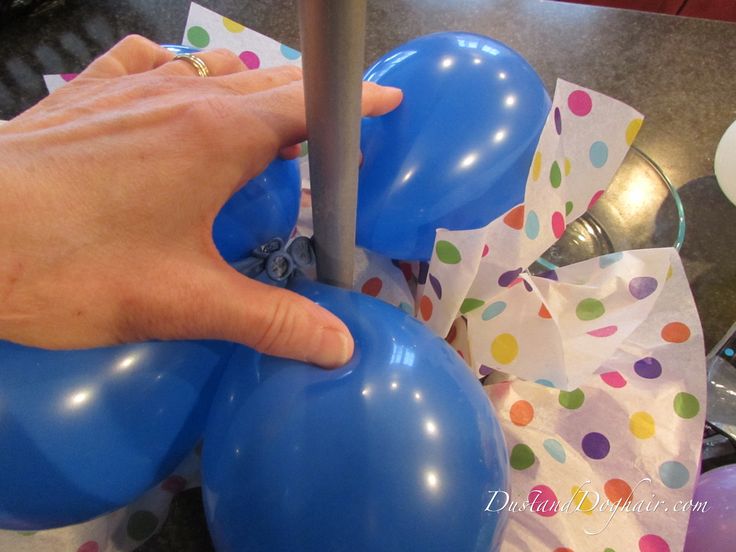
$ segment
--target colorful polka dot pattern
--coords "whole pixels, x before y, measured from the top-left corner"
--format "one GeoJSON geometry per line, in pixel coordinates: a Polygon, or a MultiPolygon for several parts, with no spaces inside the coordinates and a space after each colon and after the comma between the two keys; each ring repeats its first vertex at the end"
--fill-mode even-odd
{"type": "Polygon", "coordinates": [[[183,44],[201,48],[226,48],[236,53],[247,68],[254,69],[265,67],[274,67],[286,64],[300,64],[301,56],[299,52],[287,45],[282,44],[251,29],[241,23],[222,16],[192,2],[184,33],[183,44]]]}
{"type": "MultiPolygon", "coordinates": [[[[570,500],[587,478],[593,482],[589,488],[612,500],[635,500],[649,489],[635,490],[642,475],[650,477],[660,493],[673,500],[691,491],[697,460],[689,455],[692,447],[682,445],[703,417],[702,394],[689,372],[683,376],[680,358],[699,343],[700,331],[697,317],[668,311],[664,306],[691,302],[678,258],[663,250],[617,253],[533,277],[524,268],[579,215],[602,195],[607,176],[615,171],[625,151],[628,127],[640,116],[629,109],[616,118],[612,135],[601,135],[592,122],[605,110],[603,97],[568,84],[555,98],[547,130],[560,140],[570,135],[584,136],[579,147],[564,148],[564,155],[556,155],[557,149],[541,142],[531,164],[528,187],[538,193],[480,231],[455,232],[438,229],[432,259],[427,263],[396,262],[393,267],[400,282],[412,288],[418,318],[443,337],[465,359],[472,359],[474,373],[496,379],[497,372],[522,373],[528,381],[514,379],[490,385],[498,392],[490,393],[507,437],[512,488],[522,497],[537,498],[537,507],[532,509],[539,531],[527,531],[511,514],[510,532],[527,536],[555,534],[561,543],[537,542],[539,549],[591,550],[635,550],[646,534],[666,538],[669,546],[678,544],[679,535],[661,535],[639,517],[636,524],[619,515],[598,539],[581,533],[579,518],[591,514],[557,515],[540,503],[570,500]],[[679,443],[663,455],[650,454],[672,439],[679,443]],[[587,370],[588,377],[567,371],[572,363],[587,370]],[[638,351],[638,356],[623,355],[621,345],[633,340],[628,350],[638,351]],[[596,353],[582,361],[580,351],[596,353]],[[676,267],[670,280],[665,277],[671,265],[676,267]],[[658,392],[666,383],[670,393],[658,392]],[[697,408],[688,395],[698,399],[697,408]]],[[[376,274],[366,273],[357,280],[360,289],[376,274]]],[[[377,295],[382,299],[389,284],[382,276],[383,286],[377,295]]]]}
{"type": "MultiPolygon", "coordinates": [[[[597,498],[630,507],[651,498],[651,493],[671,507],[677,500],[690,500],[698,468],[700,436],[702,432],[704,387],[701,332],[694,304],[679,259],[663,254],[658,270],[621,279],[614,290],[596,297],[583,279],[576,282],[589,293],[572,303],[570,316],[582,324],[591,316],[595,322],[613,314],[623,303],[638,309],[655,297],[658,302],[650,315],[605,362],[605,369],[576,389],[566,390],[514,378],[485,388],[497,411],[510,446],[511,486],[515,493],[533,503],[531,520],[528,512],[510,513],[509,533],[523,536],[531,549],[549,550],[549,535],[559,538],[558,549],[661,552],[682,549],[687,518],[661,508],[655,512],[614,516],[609,527],[599,535],[586,535],[580,527],[602,527],[609,516],[592,510],[597,498]],[[572,515],[559,515],[542,505],[568,500],[580,510],[572,515]],[[670,280],[665,279],[670,265],[676,268],[670,280]],[[689,305],[689,309],[673,311],[673,305],[689,305]],[[605,312],[599,315],[602,307],[585,299],[599,300],[605,312]],[[494,387],[504,385],[504,392],[494,393],[494,387]]],[[[631,264],[627,253],[603,263],[592,261],[598,270],[619,271],[631,264]]],[[[549,286],[569,282],[566,268],[556,270],[557,280],[545,279],[549,286]]],[[[555,300],[546,303],[555,311],[555,300]]],[[[504,310],[514,308],[509,301],[504,310]]]]}

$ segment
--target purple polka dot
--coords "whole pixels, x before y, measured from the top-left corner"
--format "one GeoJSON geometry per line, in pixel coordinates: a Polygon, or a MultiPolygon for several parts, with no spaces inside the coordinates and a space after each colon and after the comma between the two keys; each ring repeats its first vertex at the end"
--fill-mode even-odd
{"type": "Polygon", "coordinates": [[[437,298],[441,300],[442,296],[442,289],[440,281],[434,276],[431,274],[429,274],[428,277],[431,285],[437,297],[437,298]]]}
{"type": "Polygon", "coordinates": [[[592,109],[592,100],[590,96],[587,92],[581,90],[577,90],[568,95],[568,107],[573,114],[582,117],[588,115],[592,109]]]}
{"type": "Polygon", "coordinates": [[[505,272],[499,277],[498,282],[499,286],[503,287],[507,287],[515,281],[519,276],[522,271],[522,267],[517,269],[505,272]]]}
{"type": "Polygon", "coordinates": [[[242,62],[250,69],[256,69],[260,67],[260,59],[256,53],[251,51],[242,51],[239,56],[242,62]]]}
{"type": "Polygon", "coordinates": [[[417,281],[420,285],[424,285],[426,283],[428,274],[429,267],[429,263],[425,261],[419,262],[419,271],[417,281]]]}
{"type": "Polygon", "coordinates": [[[635,362],[634,367],[636,374],[643,378],[650,379],[654,379],[660,376],[662,372],[662,367],[660,363],[656,358],[650,357],[645,357],[635,362]]]}
{"type": "Polygon", "coordinates": [[[557,106],[554,111],[554,118],[555,128],[558,135],[561,135],[562,129],[561,113],[559,108],[557,106]]]}
{"type": "Polygon", "coordinates": [[[64,81],[68,82],[74,79],[77,75],[76,73],[64,73],[60,75],[61,77],[64,81]]]}
{"type": "Polygon", "coordinates": [[[583,451],[589,458],[598,460],[606,457],[610,450],[610,444],[607,438],[603,434],[596,432],[591,432],[584,436],[582,440],[582,447],[583,451]]]}
{"type": "Polygon", "coordinates": [[[555,281],[559,280],[558,276],[555,270],[549,270],[536,275],[539,277],[555,281]]]}
{"type": "Polygon", "coordinates": [[[481,364],[479,368],[479,374],[482,375],[487,375],[491,374],[493,370],[489,366],[481,364]]]}
{"type": "Polygon", "coordinates": [[[629,290],[632,296],[640,300],[645,298],[652,294],[658,288],[658,283],[656,279],[652,277],[634,277],[629,284],[629,290]]]}

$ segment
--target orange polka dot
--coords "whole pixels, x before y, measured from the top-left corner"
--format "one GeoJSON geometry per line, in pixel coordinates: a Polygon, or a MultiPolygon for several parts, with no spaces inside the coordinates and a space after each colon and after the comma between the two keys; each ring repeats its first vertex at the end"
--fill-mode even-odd
{"type": "Polygon", "coordinates": [[[523,204],[514,208],[505,215],[503,219],[504,223],[510,227],[514,229],[519,230],[524,227],[524,206],[523,204]]]}
{"type": "Polygon", "coordinates": [[[572,549],[565,547],[558,547],[552,552],[574,552],[572,549]]]}
{"type": "Polygon", "coordinates": [[[541,318],[547,319],[551,319],[551,315],[547,308],[543,303],[540,307],[538,314],[541,318]]]}
{"type": "Polygon", "coordinates": [[[446,341],[451,344],[454,342],[457,336],[457,328],[455,324],[453,324],[450,329],[448,334],[446,338],[446,341]]]}
{"type": "Polygon", "coordinates": [[[366,281],[363,285],[361,289],[362,293],[375,297],[380,293],[383,284],[381,279],[377,277],[373,277],[366,281]]]}
{"type": "Polygon", "coordinates": [[[611,503],[616,503],[620,501],[621,506],[628,504],[632,501],[632,489],[626,482],[620,479],[610,479],[604,485],[604,492],[611,503]]]}
{"type": "Polygon", "coordinates": [[[518,426],[525,426],[531,422],[534,416],[534,410],[532,405],[527,400],[518,400],[510,407],[510,418],[513,423],[518,426]]]}
{"type": "Polygon", "coordinates": [[[664,340],[671,343],[682,343],[688,340],[691,334],[689,327],[681,322],[670,322],[662,328],[661,335],[664,340]]]}
{"type": "Polygon", "coordinates": [[[433,310],[433,305],[430,299],[425,295],[420,299],[420,311],[423,319],[428,320],[431,318],[433,310]]]}

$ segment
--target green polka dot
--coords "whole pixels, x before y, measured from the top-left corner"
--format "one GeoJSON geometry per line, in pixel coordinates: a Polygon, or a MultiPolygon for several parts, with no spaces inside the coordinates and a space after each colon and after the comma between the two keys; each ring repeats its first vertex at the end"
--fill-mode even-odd
{"type": "Polygon", "coordinates": [[[511,467],[517,470],[523,470],[528,468],[534,464],[535,456],[530,447],[524,444],[515,445],[511,451],[510,460],[511,467]]]}
{"type": "Polygon", "coordinates": [[[584,321],[588,321],[596,319],[603,315],[605,312],[605,308],[602,302],[596,299],[588,298],[579,302],[576,308],[576,314],[579,319],[584,321]]]}
{"type": "Polygon", "coordinates": [[[470,298],[466,298],[463,302],[460,308],[461,314],[465,314],[484,305],[484,301],[479,299],[470,298]]]}
{"type": "Polygon", "coordinates": [[[203,48],[209,45],[210,37],[207,31],[203,28],[199,26],[193,26],[188,29],[187,34],[187,38],[194,47],[203,48]]]}
{"type": "Polygon", "coordinates": [[[301,147],[299,156],[301,157],[305,157],[308,153],[308,143],[309,142],[305,141],[301,143],[301,147]]]}
{"type": "Polygon", "coordinates": [[[560,391],[558,399],[560,405],[568,409],[573,410],[580,408],[584,402],[585,396],[582,390],[578,388],[572,391],[560,391]]]}
{"type": "Polygon", "coordinates": [[[552,165],[550,169],[550,182],[553,188],[558,188],[561,183],[562,176],[560,168],[556,160],[552,165]]]}
{"type": "Polygon", "coordinates": [[[675,396],[674,403],[674,409],[677,415],[687,419],[692,418],[698,414],[700,407],[698,399],[692,394],[684,392],[680,392],[675,396]]]}
{"type": "Polygon", "coordinates": [[[18,531],[17,534],[21,536],[27,537],[35,535],[38,532],[36,531],[18,531]]]}
{"type": "Polygon", "coordinates": [[[606,552],[615,552],[615,550],[609,547],[608,547],[603,551],[606,552]]]}
{"type": "Polygon", "coordinates": [[[574,206],[572,201],[567,201],[565,205],[565,208],[566,216],[569,216],[573,210],[574,206]]]}
{"type": "Polygon", "coordinates": [[[436,243],[436,252],[440,261],[446,264],[458,264],[461,260],[461,255],[459,250],[450,242],[441,240],[436,243]]]}
{"type": "Polygon", "coordinates": [[[159,522],[158,518],[150,511],[142,510],[132,514],[127,523],[127,534],[132,540],[139,541],[143,541],[152,535],[155,531],[159,522]]]}

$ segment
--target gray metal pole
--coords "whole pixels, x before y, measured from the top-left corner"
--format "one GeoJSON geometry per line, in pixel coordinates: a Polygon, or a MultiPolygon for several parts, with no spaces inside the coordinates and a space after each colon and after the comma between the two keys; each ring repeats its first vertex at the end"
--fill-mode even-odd
{"type": "Polygon", "coordinates": [[[300,27],[309,147],[310,172],[318,278],[322,282],[347,288],[352,288],[358,177],[362,77],[364,58],[366,0],[299,0],[300,27]]]}

